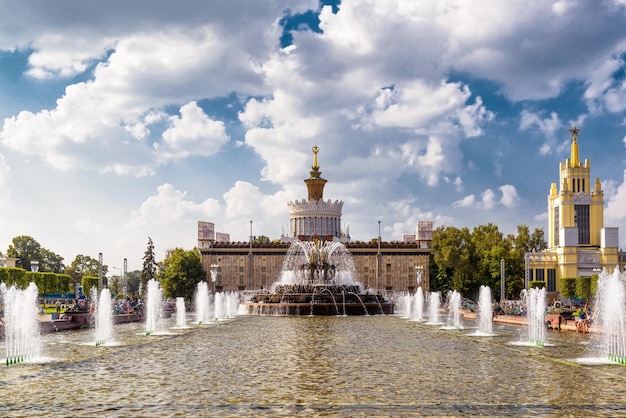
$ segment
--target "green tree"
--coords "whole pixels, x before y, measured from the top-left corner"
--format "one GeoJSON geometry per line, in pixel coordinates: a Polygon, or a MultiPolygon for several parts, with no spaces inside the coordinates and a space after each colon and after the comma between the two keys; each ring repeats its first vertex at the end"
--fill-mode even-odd
{"type": "Polygon", "coordinates": [[[258,236],[257,236],[254,241],[256,243],[263,244],[267,244],[271,242],[270,238],[266,236],[262,235],[258,236]]]}
{"type": "Polygon", "coordinates": [[[165,259],[161,264],[160,281],[165,296],[173,298],[176,297],[183,297],[187,300],[192,298],[199,282],[203,280],[206,276],[202,266],[200,253],[197,248],[187,251],[180,248],[176,248],[169,251],[165,259]]]}
{"type": "Polygon", "coordinates": [[[431,288],[431,290],[438,290],[444,292],[448,290],[456,290],[466,295],[475,291],[479,287],[476,285],[477,277],[477,258],[474,244],[471,239],[471,234],[468,228],[440,227],[433,231],[432,245],[434,256],[434,261],[440,271],[437,276],[438,288],[431,288]]]}
{"type": "Polygon", "coordinates": [[[39,261],[41,258],[41,246],[32,236],[23,235],[12,238],[12,242],[7,249],[7,256],[10,257],[18,258],[20,266],[27,271],[31,271],[31,261],[35,260],[39,261]]]}
{"type": "Polygon", "coordinates": [[[64,258],[59,255],[54,253],[46,248],[42,248],[40,253],[39,266],[39,271],[46,272],[63,273],[65,267],[63,263],[64,258]]]}
{"type": "Polygon", "coordinates": [[[141,281],[141,287],[145,293],[148,281],[155,278],[156,273],[157,269],[157,264],[155,259],[154,250],[154,245],[152,239],[148,236],[148,245],[145,253],[143,259],[143,268],[140,275],[141,281]]]}
{"type": "Polygon", "coordinates": [[[127,294],[130,295],[139,295],[139,289],[141,281],[141,272],[138,270],[131,272],[127,272],[126,278],[127,294]]]}
{"type": "MultiPolygon", "coordinates": [[[[65,271],[72,279],[74,283],[82,283],[82,277],[87,276],[93,276],[97,277],[99,273],[99,260],[95,259],[92,257],[79,254],[72,263],[71,266],[66,268],[65,271]]],[[[108,266],[104,265],[102,267],[102,274],[106,275],[108,271],[108,266]]]]}

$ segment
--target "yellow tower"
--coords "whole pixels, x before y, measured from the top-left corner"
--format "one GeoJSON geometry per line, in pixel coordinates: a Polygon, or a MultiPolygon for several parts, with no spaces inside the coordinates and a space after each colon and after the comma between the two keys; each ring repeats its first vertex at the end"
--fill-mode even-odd
{"type": "Polygon", "coordinates": [[[612,270],[618,263],[618,228],[604,228],[604,197],[599,178],[596,178],[592,186],[589,159],[585,159],[583,164],[579,159],[578,128],[574,125],[569,131],[571,139],[570,158],[560,164],[560,174],[559,183],[552,183],[548,200],[549,225],[548,230],[548,249],[542,253],[526,253],[526,280],[546,281],[547,292],[555,297],[559,291],[560,278],[590,276],[605,268],[612,270]]]}

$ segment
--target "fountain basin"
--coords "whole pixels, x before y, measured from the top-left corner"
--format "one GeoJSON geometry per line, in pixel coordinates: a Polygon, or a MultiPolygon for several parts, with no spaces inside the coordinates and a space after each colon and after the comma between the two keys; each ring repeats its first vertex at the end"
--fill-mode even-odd
{"type": "Polygon", "coordinates": [[[393,314],[394,304],[386,300],[381,293],[360,292],[360,286],[351,286],[316,284],[300,284],[298,285],[281,285],[277,287],[274,293],[257,293],[252,295],[250,299],[241,304],[245,307],[246,314],[253,315],[269,315],[273,314],[292,315],[364,315],[393,314]]]}

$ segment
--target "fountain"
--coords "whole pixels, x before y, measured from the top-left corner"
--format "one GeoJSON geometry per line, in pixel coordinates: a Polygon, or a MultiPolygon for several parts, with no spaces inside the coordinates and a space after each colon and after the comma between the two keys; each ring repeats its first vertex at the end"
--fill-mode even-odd
{"type": "Polygon", "coordinates": [[[97,289],[94,287],[91,293],[95,299],[95,307],[94,311],[95,321],[95,345],[98,346],[105,345],[113,341],[113,328],[111,294],[110,290],[107,288],[102,289],[99,295],[97,289]]]}
{"type": "Polygon", "coordinates": [[[423,315],[424,305],[424,295],[421,285],[417,290],[414,296],[414,306],[412,314],[412,320],[419,321],[424,321],[423,315]]]}
{"type": "Polygon", "coordinates": [[[0,293],[4,302],[4,327],[6,351],[5,362],[6,366],[33,360],[40,356],[41,350],[41,339],[39,331],[37,297],[38,295],[38,290],[35,284],[31,282],[27,288],[23,290],[18,288],[14,285],[8,289],[4,283],[0,283],[0,293]]]}
{"type": "Polygon", "coordinates": [[[212,305],[207,282],[205,281],[200,281],[197,286],[195,298],[195,307],[196,321],[198,324],[209,323],[212,319],[212,305]]]}
{"type": "Polygon", "coordinates": [[[233,318],[238,314],[239,300],[239,294],[236,292],[218,292],[215,294],[214,307],[214,313],[213,317],[217,320],[221,320],[233,318]]]}
{"type": "Polygon", "coordinates": [[[343,243],[331,241],[296,241],[291,244],[283,263],[280,279],[272,284],[270,290],[257,292],[244,302],[247,314],[323,315],[347,315],[388,314],[393,312],[394,304],[386,300],[383,295],[370,289],[363,289],[362,284],[355,279],[355,269],[352,257],[343,243]],[[341,301],[341,310],[337,301],[341,301]]]}
{"type": "Polygon", "coordinates": [[[478,321],[479,327],[477,335],[489,336],[493,336],[493,316],[491,296],[491,289],[487,286],[481,285],[479,292],[479,300],[478,305],[479,309],[478,314],[478,321]]]}
{"type": "Polygon", "coordinates": [[[448,293],[448,312],[447,327],[445,328],[452,329],[462,329],[463,327],[461,315],[461,296],[459,292],[455,290],[448,293]]]}
{"type": "Polygon", "coordinates": [[[526,312],[528,333],[528,337],[527,341],[531,344],[541,348],[545,345],[546,329],[545,317],[546,305],[546,288],[532,288],[527,290],[522,290],[522,304],[525,304],[526,308],[526,312]]]}
{"type": "Polygon", "coordinates": [[[434,325],[440,324],[439,319],[439,315],[440,303],[441,296],[440,292],[430,292],[429,297],[429,318],[428,323],[434,325]]]}
{"type": "Polygon", "coordinates": [[[594,314],[594,319],[604,331],[601,336],[602,338],[602,347],[603,355],[607,356],[609,361],[621,364],[626,364],[626,338],[625,334],[626,308],[626,291],[625,287],[626,273],[620,273],[618,265],[610,275],[605,268],[599,275],[597,296],[594,314]]]}
{"type": "Polygon", "coordinates": [[[176,297],[176,328],[181,329],[187,328],[186,323],[186,310],[185,301],[183,297],[176,297]]]}
{"type": "Polygon", "coordinates": [[[162,312],[163,294],[162,289],[158,281],[152,279],[148,281],[148,289],[146,301],[145,315],[146,321],[146,329],[145,334],[150,335],[163,332],[164,327],[162,319],[162,312]]]}

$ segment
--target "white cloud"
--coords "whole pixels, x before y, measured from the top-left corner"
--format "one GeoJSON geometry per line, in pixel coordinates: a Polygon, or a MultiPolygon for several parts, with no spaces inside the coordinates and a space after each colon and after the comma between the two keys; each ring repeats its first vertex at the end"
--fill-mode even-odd
{"type": "Polygon", "coordinates": [[[453,208],[462,208],[473,207],[475,204],[476,200],[474,195],[472,194],[467,196],[460,200],[458,200],[452,203],[453,208]]]}
{"type": "Polygon", "coordinates": [[[515,187],[511,185],[503,185],[498,188],[502,194],[500,199],[498,202],[494,192],[490,189],[484,190],[481,194],[481,201],[477,200],[474,194],[468,195],[462,199],[456,201],[451,204],[455,208],[471,208],[489,210],[493,208],[498,203],[506,208],[514,208],[519,202],[519,198],[515,187]]]}
{"type": "Polygon", "coordinates": [[[192,101],[180,108],[180,116],[174,116],[170,117],[170,126],[163,134],[165,147],[157,147],[157,152],[163,157],[167,159],[179,159],[184,158],[190,155],[203,156],[209,156],[218,152],[222,145],[228,141],[228,136],[226,135],[224,123],[220,121],[215,121],[208,117],[196,103],[192,101]]]}
{"type": "Polygon", "coordinates": [[[519,202],[519,197],[516,188],[512,185],[503,185],[498,188],[502,192],[502,196],[500,202],[503,206],[510,209],[514,208],[519,202]]]}
{"type": "Polygon", "coordinates": [[[482,194],[482,207],[487,210],[492,209],[496,201],[495,193],[490,189],[486,189],[482,194]]]}
{"type": "Polygon", "coordinates": [[[621,226],[622,231],[626,229],[626,170],[624,170],[623,182],[616,187],[613,187],[613,190],[604,190],[607,195],[605,198],[606,202],[605,217],[605,226],[621,226]]]}
{"type": "Polygon", "coordinates": [[[219,210],[219,203],[213,199],[207,199],[201,203],[196,203],[186,199],[187,192],[183,191],[177,190],[170,184],[164,184],[157,188],[157,194],[149,197],[144,201],[138,209],[132,212],[130,221],[126,225],[127,228],[141,228],[149,225],[160,226],[167,226],[171,228],[179,222],[184,220],[191,221],[199,220],[209,218],[216,215],[219,210]]]}

